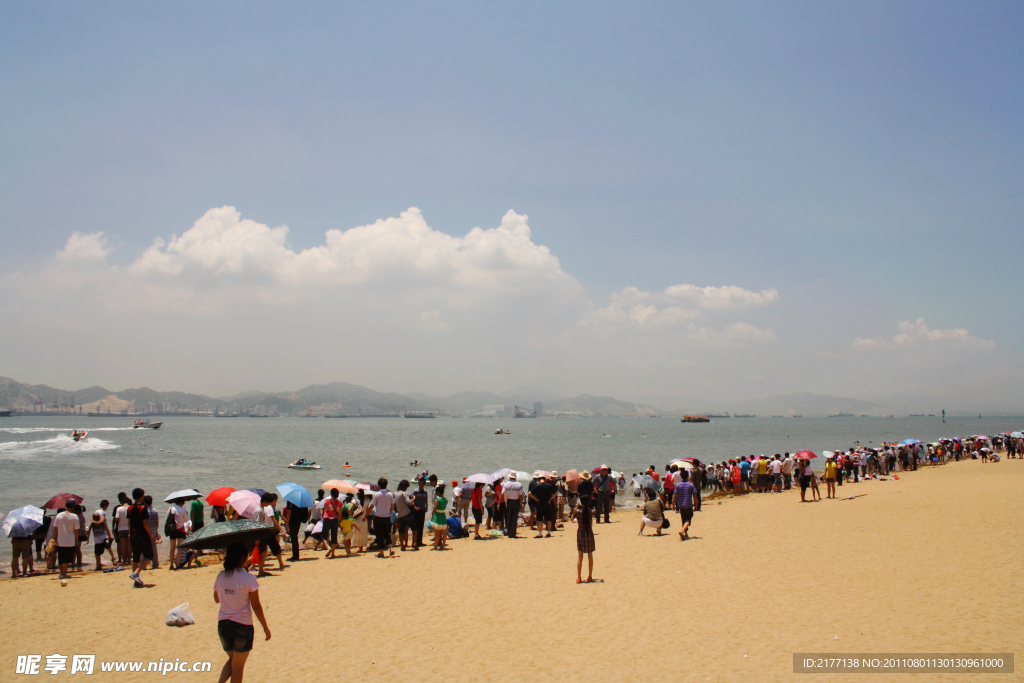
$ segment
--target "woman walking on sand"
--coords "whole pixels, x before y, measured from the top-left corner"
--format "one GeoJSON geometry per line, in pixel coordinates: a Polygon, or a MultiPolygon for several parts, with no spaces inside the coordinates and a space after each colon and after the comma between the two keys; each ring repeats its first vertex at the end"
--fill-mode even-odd
{"type": "Polygon", "coordinates": [[[578,523],[577,536],[578,559],[577,564],[577,584],[582,583],[582,566],[584,553],[588,559],[588,574],[587,583],[593,583],[593,553],[596,548],[592,527],[591,504],[590,495],[581,495],[573,513],[573,519],[578,523]]]}
{"type": "Polygon", "coordinates": [[[218,619],[218,633],[222,646],[228,657],[220,673],[219,683],[242,683],[245,664],[253,645],[254,635],[252,616],[254,611],[261,624],[267,641],[272,637],[265,617],[258,593],[259,585],[256,578],[242,568],[248,554],[245,545],[233,541],[226,550],[223,571],[218,574],[214,587],[214,601],[220,605],[218,619]]]}

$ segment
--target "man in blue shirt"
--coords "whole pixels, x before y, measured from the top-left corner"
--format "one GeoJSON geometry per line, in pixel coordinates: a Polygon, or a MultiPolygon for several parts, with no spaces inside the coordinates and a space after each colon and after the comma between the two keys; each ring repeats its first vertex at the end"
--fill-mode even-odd
{"type": "Polygon", "coordinates": [[[749,489],[750,472],[751,464],[749,460],[743,459],[740,464],[741,472],[741,490],[748,493],[749,489]]]}
{"type": "Polygon", "coordinates": [[[681,540],[688,540],[688,529],[692,521],[693,515],[693,500],[697,492],[696,487],[689,480],[689,472],[682,468],[679,472],[681,478],[674,488],[673,495],[673,503],[680,515],[682,525],[679,533],[681,540]]]}

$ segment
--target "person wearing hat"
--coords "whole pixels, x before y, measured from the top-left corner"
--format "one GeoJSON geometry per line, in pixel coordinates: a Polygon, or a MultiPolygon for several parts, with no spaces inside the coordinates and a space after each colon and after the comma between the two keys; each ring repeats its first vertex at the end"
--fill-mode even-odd
{"type": "Polygon", "coordinates": [[[602,511],[605,517],[604,522],[610,524],[610,515],[612,496],[614,492],[615,483],[612,477],[610,468],[605,463],[601,467],[599,475],[593,479],[593,484],[597,497],[597,511],[595,517],[596,523],[601,523],[601,518],[602,511]]]}
{"type": "Polygon", "coordinates": [[[518,482],[516,472],[513,471],[507,475],[508,481],[503,485],[502,494],[505,504],[505,526],[507,538],[517,538],[516,531],[518,523],[518,519],[524,491],[522,485],[518,482]]]}

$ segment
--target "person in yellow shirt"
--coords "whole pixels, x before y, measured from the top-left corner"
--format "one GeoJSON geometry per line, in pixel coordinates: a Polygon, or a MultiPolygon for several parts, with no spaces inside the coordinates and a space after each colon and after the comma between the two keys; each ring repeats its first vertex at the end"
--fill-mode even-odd
{"type": "Polygon", "coordinates": [[[768,460],[762,455],[757,464],[757,488],[759,492],[764,492],[768,490],[768,460]]]}
{"type": "Polygon", "coordinates": [[[835,456],[829,455],[826,461],[825,468],[825,480],[827,487],[827,498],[835,498],[835,486],[837,471],[837,466],[833,457],[835,456]]]}
{"type": "Polygon", "coordinates": [[[342,533],[344,547],[347,555],[352,555],[351,546],[354,533],[354,521],[350,515],[347,506],[341,509],[339,525],[342,533]]]}

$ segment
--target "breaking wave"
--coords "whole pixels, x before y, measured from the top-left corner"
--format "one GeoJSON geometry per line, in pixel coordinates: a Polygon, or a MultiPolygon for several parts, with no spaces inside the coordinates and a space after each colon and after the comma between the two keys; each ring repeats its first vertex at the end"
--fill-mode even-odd
{"type": "Polygon", "coordinates": [[[91,436],[80,442],[75,442],[68,434],[60,434],[53,438],[28,441],[16,441],[0,443],[0,459],[17,459],[26,458],[38,455],[74,455],[114,450],[121,447],[113,443],[91,436]]]}

